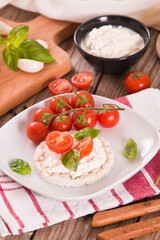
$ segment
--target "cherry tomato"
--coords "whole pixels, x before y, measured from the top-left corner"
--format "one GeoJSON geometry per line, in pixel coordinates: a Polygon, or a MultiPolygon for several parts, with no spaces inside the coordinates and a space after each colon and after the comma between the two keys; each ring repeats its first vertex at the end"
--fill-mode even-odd
{"type": "Polygon", "coordinates": [[[81,122],[76,123],[75,122],[74,127],[78,130],[85,128],[87,126],[88,127],[94,128],[95,124],[96,126],[97,121],[97,117],[94,111],[92,110],[87,110],[85,114],[84,113],[83,109],[82,111],[76,111],[76,114],[75,113],[73,113],[72,118],[72,123],[73,123],[77,120],[77,116],[75,115],[78,114],[81,119],[81,122]],[[85,126],[86,125],[81,124],[84,122],[82,117],[84,114],[84,118],[88,121],[84,123],[87,125],[85,126]],[[93,115],[90,115],[91,114],[93,115]]]}
{"type": "Polygon", "coordinates": [[[90,86],[93,79],[93,73],[89,72],[81,72],[79,73],[74,75],[71,79],[71,83],[76,87],[80,89],[85,89],[89,87],[90,86]]]}
{"type": "Polygon", "coordinates": [[[53,98],[51,100],[49,105],[50,109],[56,113],[60,113],[66,111],[70,109],[67,105],[64,105],[64,102],[68,104],[69,106],[70,104],[70,103],[68,99],[69,98],[64,97],[64,99],[61,98],[64,96],[57,96],[56,99],[61,100],[60,103],[61,107],[59,106],[57,109],[57,104],[58,104],[56,100],[53,98]],[[62,107],[62,109],[60,108],[62,107]]]}
{"type": "Polygon", "coordinates": [[[82,158],[90,154],[93,148],[94,144],[93,139],[92,140],[91,136],[87,136],[89,137],[86,137],[79,142],[74,148],[78,150],[80,150],[80,157],[82,158]]]}
{"type": "Polygon", "coordinates": [[[66,124],[61,120],[62,121],[58,121],[59,117],[57,117],[53,120],[52,125],[53,130],[64,132],[62,131],[70,131],[72,127],[72,122],[71,118],[66,115],[63,115],[64,120],[66,123],[66,124]]]}
{"type": "Polygon", "coordinates": [[[44,141],[48,133],[48,131],[46,127],[44,126],[45,125],[39,122],[32,122],[27,126],[26,133],[27,135],[30,140],[34,142],[39,142],[44,141]]]}
{"type": "Polygon", "coordinates": [[[125,79],[124,84],[126,89],[129,93],[133,93],[138,92],[142,90],[150,87],[151,86],[151,82],[149,77],[147,77],[149,76],[140,71],[134,71],[136,72],[132,72],[127,75],[125,79]]]}
{"type": "MultiPolygon", "coordinates": [[[[42,110],[43,111],[47,113],[51,113],[53,116],[55,114],[51,109],[47,108],[42,108],[38,109],[34,114],[33,117],[33,121],[37,121],[43,118],[42,110]]],[[[49,122],[48,129],[50,129],[52,120],[49,122]]],[[[42,123],[44,123],[45,126],[46,121],[45,119],[42,123]]]]}
{"type": "Polygon", "coordinates": [[[93,97],[89,92],[87,94],[87,92],[83,90],[81,91],[76,92],[79,96],[80,94],[80,101],[78,98],[75,94],[72,96],[71,103],[72,108],[78,108],[80,107],[87,108],[91,107],[89,105],[90,104],[93,108],[95,105],[95,103],[93,97]],[[89,104],[86,101],[86,99],[89,103],[89,104]],[[78,100],[78,105],[77,103],[78,100]],[[81,104],[82,102],[82,106],[81,104]]]}
{"type": "Polygon", "coordinates": [[[63,133],[59,131],[53,131],[49,133],[46,138],[46,143],[50,150],[57,153],[63,153],[71,149],[71,148],[73,144],[73,138],[70,134],[66,133],[63,133]]]}
{"type": "Polygon", "coordinates": [[[73,91],[73,87],[69,82],[68,80],[64,79],[56,79],[49,83],[48,88],[50,92],[53,96],[56,95],[65,93],[69,93],[73,91]]]}
{"type": "MultiPolygon", "coordinates": [[[[97,114],[97,119],[100,124],[104,127],[107,128],[111,128],[115,126],[119,122],[120,116],[118,111],[116,110],[112,110],[108,112],[102,112],[101,114],[97,114]]],[[[109,105],[110,107],[115,108],[114,106],[110,105],[109,105]]]]}

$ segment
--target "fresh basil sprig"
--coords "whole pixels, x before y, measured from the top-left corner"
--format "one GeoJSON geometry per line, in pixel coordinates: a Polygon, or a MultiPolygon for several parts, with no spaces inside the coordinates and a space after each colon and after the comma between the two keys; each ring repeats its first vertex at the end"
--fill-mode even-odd
{"type": "Polygon", "coordinates": [[[71,171],[77,171],[79,161],[80,151],[76,149],[72,148],[69,152],[65,153],[61,158],[62,164],[71,171]]]}
{"type": "Polygon", "coordinates": [[[137,151],[137,145],[135,141],[131,138],[129,138],[127,142],[123,151],[123,155],[127,158],[130,159],[134,159],[136,157],[137,151]]]}
{"type": "Polygon", "coordinates": [[[74,134],[74,138],[77,139],[81,140],[85,138],[86,137],[91,136],[92,138],[92,139],[98,136],[101,132],[101,130],[88,127],[85,128],[80,130],[74,134]]]}
{"type": "Polygon", "coordinates": [[[15,159],[14,159],[9,162],[9,166],[11,169],[13,171],[20,174],[25,175],[30,174],[31,172],[31,168],[29,164],[25,161],[19,158],[15,159]]]}
{"type": "Polygon", "coordinates": [[[14,71],[17,71],[18,60],[19,56],[21,58],[30,59],[43,62],[46,63],[50,63],[55,61],[55,60],[51,55],[47,49],[45,48],[35,40],[33,39],[26,39],[29,29],[30,28],[26,25],[21,25],[17,26],[11,30],[7,37],[7,40],[4,40],[0,35],[0,48],[4,43],[6,46],[3,51],[2,56],[3,54],[3,59],[6,65],[14,71]]]}

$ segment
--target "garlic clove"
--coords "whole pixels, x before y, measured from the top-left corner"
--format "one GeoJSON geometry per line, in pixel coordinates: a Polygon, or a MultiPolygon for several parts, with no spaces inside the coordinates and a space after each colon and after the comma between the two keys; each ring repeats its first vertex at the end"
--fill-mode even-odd
{"type": "Polygon", "coordinates": [[[30,73],[35,73],[43,69],[44,67],[44,62],[41,62],[29,59],[19,59],[18,62],[18,68],[23,71],[30,73]]]}
{"type": "Polygon", "coordinates": [[[0,35],[8,35],[8,34],[12,29],[12,27],[11,27],[7,24],[2,21],[0,21],[0,35]]]}
{"type": "Polygon", "coordinates": [[[48,49],[48,45],[45,41],[38,39],[35,40],[45,48],[48,49]]]}

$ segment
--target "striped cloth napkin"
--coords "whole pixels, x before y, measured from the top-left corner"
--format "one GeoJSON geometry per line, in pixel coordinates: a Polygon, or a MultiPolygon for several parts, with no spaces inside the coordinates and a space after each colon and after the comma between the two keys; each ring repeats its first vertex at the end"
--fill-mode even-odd
{"type": "MultiPolygon", "coordinates": [[[[0,171],[0,235],[4,236],[12,234],[18,234],[48,226],[66,220],[73,218],[76,218],[99,211],[117,207],[118,206],[129,203],[136,200],[155,195],[160,193],[160,183],[156,187],[154,183],[158,176],[160,171],[160,150],[154,157],[144,168],[131,178],[122,184],[118,184],[114,189],[105,192],[92,199],[85,200],[81,202],[74,202],[56,201],[44,197],[32,192],[31,190],[25,188],[11,179],[0,171]]],[[[150,121],[159,132],[160,128],[160,90],[152,88],[150,89],[144,90],[138,93],[116,99],[118,101],[134,109],[150,121]]]]}

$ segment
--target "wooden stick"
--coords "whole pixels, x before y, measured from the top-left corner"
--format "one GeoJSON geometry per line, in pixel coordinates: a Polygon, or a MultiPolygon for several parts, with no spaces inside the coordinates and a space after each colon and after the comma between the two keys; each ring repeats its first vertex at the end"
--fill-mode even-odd
{"type": "Polygon", "coordinates": [[[96,213],[93,218],[92,223],[92,227],[98,227],[113,223],[128,219],[148,214],[152,212],[155,212],[160,211],[160,200],[158,199],[154,200],[153,200],[141,203],[134,204],[115,209],[102,212],[96,213]]]}
{"type": "Polygon", "coordinates": [[[130,239],[144,235],[160,230],[160,217],[156,217],[151,219],[139,222],[124,226],[114,229],[99,233],[97,236],[97,240],[125,240],[130,239]]]}

